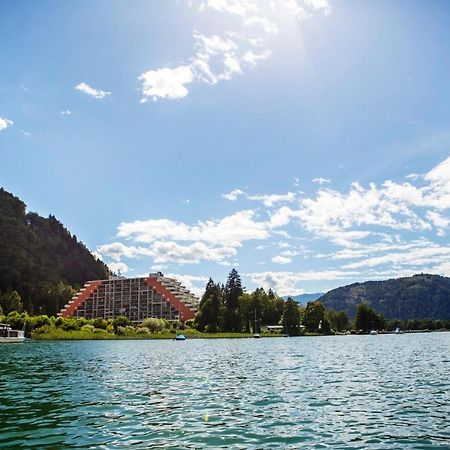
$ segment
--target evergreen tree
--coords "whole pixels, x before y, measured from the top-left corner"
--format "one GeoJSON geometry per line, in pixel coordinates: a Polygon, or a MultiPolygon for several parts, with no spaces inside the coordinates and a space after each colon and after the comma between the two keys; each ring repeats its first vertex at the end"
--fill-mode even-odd
{"type": "Polygon", "coordinates": [[[216,332],[221,331],[222,313],[223,308],[222,303],[223,296],[222,293],[222,288],[219,284],[215,284],[213,280],[210,278],[206,286],[204,294],[203,294],[195,320],[195,325],[199,331],[216,332]]]}
{"type": "Polygon", "coordinates": [[[22,301],[19,292],[15,291],[9,291],[3,294],[0,298],[0,304],[2,311],[3,309],[4,314],[8,314],[13,311],[21,312],[23,309],[22,301]]]}
{"type": "Polygon", "coordinates": [[[301,316],[299,306],[297,302],[290,297],[285,301],[281,321],[287,332],[290,336],[295,336],[300,334],[301,330],[300,326],[301,324],[301,316]]]}
{"type": "Polygon", "coordinates": [[[355,319],[355,327],[357,330],[361,330],[365,332],[384,328],[385,322],[384,318],[368,305],[363,303],[358,306],[357,311],[355,319]]]}
{"type": "Polygon", "coordinates": [[[240,331],[242,327],[241,318],[239,312],[239,298],[244,292],[240,276],[236,269],[232,269],[228,277],[224,292],[224,312],[223,331],[240,331]]]}
{"type": "MultiPolygon", "coordinates": [[[[317,301],[308,302],[306,307],[303,312],[303,324],[308,332],[317,332],[322,331],[322,325],[324,324],[325,314],[325,309],[321,302],[317,301]]],[[[327,321],[327,326],[329,330],[329,324],[327,321]]]]}

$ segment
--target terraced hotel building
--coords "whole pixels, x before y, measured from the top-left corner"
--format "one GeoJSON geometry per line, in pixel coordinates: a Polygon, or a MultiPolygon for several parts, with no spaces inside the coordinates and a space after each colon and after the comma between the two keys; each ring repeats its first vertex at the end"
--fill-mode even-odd
{"type": "Polygon", "coordinates": [[[176,279],[165,277],[161,272],[151,274],[147,277],[131,278],[112,276],[106,280],[87,281],[84,286],[58,314],[62,317],[84,317],[88,319],[97,318],[112,319],[123,315],[136,324],[148,317],[162,318],[168,320],[176,320],[185,321],[194,318],[199,300],[176,279]]]}

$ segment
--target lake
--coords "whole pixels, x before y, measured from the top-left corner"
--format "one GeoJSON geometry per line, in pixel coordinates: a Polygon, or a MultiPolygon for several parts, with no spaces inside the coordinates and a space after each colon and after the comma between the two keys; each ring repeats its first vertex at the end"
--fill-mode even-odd
{"type": "Polygon", "coordinates": [[[37,342],[0,345],[0,448],[78,448],[118,448],[195,449],[199,448],[274,449],[298,448],[365,449],[450,449],[450,333],[423,334],[281,338],[168,341],[111,341],[37,342]]]}

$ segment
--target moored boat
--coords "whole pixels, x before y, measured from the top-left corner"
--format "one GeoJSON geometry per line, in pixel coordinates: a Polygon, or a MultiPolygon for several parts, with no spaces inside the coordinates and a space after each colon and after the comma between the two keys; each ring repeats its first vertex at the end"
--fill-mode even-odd
{"type": "Polygon", "coordinates": [[[9,324],[0,324],[0,343],[17,343],[24,342],[25,340],[25,335],[24,330],[13,330],[9,324]]]}
{"type": "Polygon", "coordinates": [[[178,341],[182,341],[186,340],[186,336],[183,334],[178,334],[175,336],[175,340],[178,341]]]}

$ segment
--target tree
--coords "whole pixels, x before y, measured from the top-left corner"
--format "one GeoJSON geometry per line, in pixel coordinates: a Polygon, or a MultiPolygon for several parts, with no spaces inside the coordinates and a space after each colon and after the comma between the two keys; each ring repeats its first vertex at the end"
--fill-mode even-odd
{"type": "Polygon", "coordinates": [[[10,312],[15,311],[22,312],[23,308],[21,297],[18,292],[14,290],[15,291],[9,291],[5,293],[1,296],[0,303],[3,310],[5,314],[9,314],[10,312]]]}
{"type": "Polygon", "coordinates": [[[210,278],[206,286],[204,295],[203,294],[195,320],[196,327],[200,331],[217,332],[221,330],[222,316],[223,307],[222,304],[223,299],[222,290],[219,284],[215,284],[213,280],[210,278]]]}
{"type": "Polygon", "coordinates": [[[240,276],[236,269],[232,269],[228,277],[224,292],[224,316],[223,327],[224,331],[240,331],[242,327],[242,324],[238,309],[239,303],[239,298],[244,292],[240,276]]]}
{"type": "Polygon", "coordinates": [[[294,336],[299,335],[301,330],[300,326],[301,324],[301,315],[299,306],[297,302],[290,297],[284,303],[283,315],[281,319],[283,326],[284,324],[285,330],[289,335],[294,336]]]}
{"type": "Polygon", "coordinates": [[[163,319],[160,319],[151,317],[143,320],[142,324],[139,326],[147,328],[151,333],[156,333],[162,331],[165,327],[165,323],[163,319]]]}
{"type": "Polygon", "coordinates": [[[337,312],[332,309],[327,309],[325,312],[325,318],[329,323],[331,329],[341,332],[345,330],[348,326],[348,317],[345,311],[341,311],[337,312]]]}
{"type": "Polygon", "coordinates": [[[339,311],[336,316],[336,327],[337,331],[341,332],[347,329],[349,324],[349,320],[347,314],[343,311],[339,311]]]}
{"type": "Polygon", "coordinates": [[[363,304],[358,305],[355,320],[355,327],[357,330],[361,330],[365,332],[372,330],[380,329],[384,328],[385,324],[384,318],[380,315],[368,305],[365,303],[361,303],[363,304]]]}
{"type": "Polygon", "coordinates": [[[322,330],[322,326],[324,322],[325,314],[325,309],[321,302],[317,301],[308,302],[306,307],[303,312],[303,322],[308,332],[316,333],[322,330]]]}

